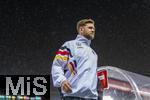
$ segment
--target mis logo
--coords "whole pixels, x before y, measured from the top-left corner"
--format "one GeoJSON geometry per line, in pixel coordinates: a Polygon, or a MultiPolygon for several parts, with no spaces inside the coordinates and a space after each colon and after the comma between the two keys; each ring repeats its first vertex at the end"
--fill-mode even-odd
{"type": "Polygon", "coordinates": [[[0,89],[0,100],[2,99],[3,100],[10,98],[14,100],[17,100],[15,99],[13,98],[27,98],[25,99],[29,98],[29,100],[32,96],[32,99],[37,100],[49,100],[50,98],[50,75],[0,75],[0,84],[1,82],[0,89]]]}
{"type": "MultiPolygon", "coordinates": [[[[13,96],[14,95],[18,95],[19,87],[21,87],[21,95],[25,95],[24,93],[25,87],[24,89],[25,85],[24,86],[25,82],[27,85],[27,89],[26,87],[27,91],[27,94],[26,95],[30,95],[31,91],[30,92],[31,88],[31,82],[30,77],[27,77],[27,81],[26,83],[24,77],[19,77],[19,79],[17,85],[18,86],[14,86],[13,82],[12,81],[11,77],[6,77],[6,95],[10,95],[9,91],[11,91],[9,89],[11,88],[13,96]]],[[[47,90],[45,85],[42,85],[38,83],[38,80],[40,80],[44,83],[47,83],[46,79],[43,77],[37,77],[33,78],[33,85],[37,87],[38,88],[40,88],[44,90],[42,92],[38,92],[35,87],[34,89],[33,87],[33,93],[36,95],[44,95],[45,94],[47,90]]]]}

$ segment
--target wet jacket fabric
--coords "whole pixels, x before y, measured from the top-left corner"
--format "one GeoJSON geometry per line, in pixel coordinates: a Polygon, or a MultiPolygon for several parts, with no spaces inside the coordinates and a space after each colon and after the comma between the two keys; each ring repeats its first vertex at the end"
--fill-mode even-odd
{"type": "Polygon", "coordinates": [[[57,87],[61,87],[61,83],[65,80],[67,80],[70,82],[72,89],[72,93],[66,93],[63,91],[61,92],[65,95],[63,96],[72,96],[86,98],[97,99],[98,94],[97,93],[97,77],[96,73],[97,65],[97,55],[94,50],[90,47],[91,41],[92,40],[89,40],[83,36],[78,34],[75,40],[68,41],[63,44],[61,48],[57,52],[52,65],[52,69],[51,72],[54,86],[57,87]],[[65,73],[64,71],[65,69],[65,73]]]}

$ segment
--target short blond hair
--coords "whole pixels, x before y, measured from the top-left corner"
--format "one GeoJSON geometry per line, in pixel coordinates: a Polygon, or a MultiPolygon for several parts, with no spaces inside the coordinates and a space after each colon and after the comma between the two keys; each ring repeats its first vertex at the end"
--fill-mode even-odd
{"type": "Polygon", "coordinates": [[[79,29],[81,26],[85,26],[88,22],[89,23],[95,24],[94,20],[90,19],[81,19],[83,20],[79,20],[77,23],[77,27],[76,25],[77,31],[79,31],[79,29]]]}

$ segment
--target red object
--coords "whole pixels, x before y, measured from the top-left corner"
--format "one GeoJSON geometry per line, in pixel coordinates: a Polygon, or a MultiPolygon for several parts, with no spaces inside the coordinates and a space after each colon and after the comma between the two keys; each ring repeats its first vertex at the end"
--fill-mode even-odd
{"type": "Polygon", "coordinates": [[[67,51],[59,51],[55,54],[67,55],[71,54],[67,51]]]}
{"type": "Polygon", "coordinates": [[[108,74],[107,70],[101,70],[97,72],[98,79],[100,80],[100,84],[101,88],[99,89],[103,90],[108,88],[108,74]]]}

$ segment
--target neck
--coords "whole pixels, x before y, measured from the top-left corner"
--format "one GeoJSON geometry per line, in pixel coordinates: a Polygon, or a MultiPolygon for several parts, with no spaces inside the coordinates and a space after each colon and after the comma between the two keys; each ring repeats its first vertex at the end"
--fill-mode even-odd
{"type": "Polygon", "coordinates": [[[85,36],[78,34],[76,39],[89,46],[90,46],[91,42],[91,40],[87,39],[85,36]]]}

